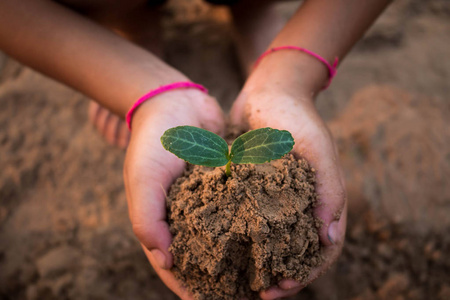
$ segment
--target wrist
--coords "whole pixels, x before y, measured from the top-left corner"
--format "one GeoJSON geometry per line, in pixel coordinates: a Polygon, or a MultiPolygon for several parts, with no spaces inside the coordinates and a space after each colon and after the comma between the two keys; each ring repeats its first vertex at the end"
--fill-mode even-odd
{"type": "Polygon", "coordinates": [[[209,92],[206,88],[199,84],[188,81],[179,81],[168,84],[164,85],[152,90],[145,94],[136,101],[129,110],[126,116],[126,121],[129,129],[131,130],[131,123],[133,116],[136,111],[141,105],[147,101],[152,99],[161,94],[164,94],[171,91],[182,89],[195,89],[207,94],[209,92]]]}
{"type": "Polygon", "coordinates": [[[202,112],[208,110],[212,102],[215,103],[214,99],[204,92],[197,89],[189,88],[184,89],[176,89],[167,91],[149,99],[141,104],[134,113],[131,121],[132,131],[139,130],[140,127],[153,119],[161,117],[161,115],[168,115],[167,122],[173,127],[181,125],[187,125],[200,126],[200,124],[193,124],[193,122],[197,122],[202,120],[202,112]]]}
{"type": "Polygon", "coordinates": [[[329,78],[329,74],[327,69],[322,62],[307,54],[295,51],[278,51],[266,56],[257,66],[247,81],[244,90],[265,89],[263,90],[272,91],[276,93],[286,93],[295,96],[299,95],[313,99],[326,85],[329,78]]]}
{"type": "MultiPolygon", "coordinates": [[[[139,99],[151,91],[165,85],[171,84],[176,82],[180,82],[189,81],[189,79],[183,74],[174,69],[169,68],[165,68],[159,72],[157,70],[153,70],[153,72],[148,71],[134,77],[135,78],[130,78],[127,90],[123,92],[123,95],[121,103],[120,114],[124,119],[128,112],[139,99]]],[[[152,101],[150,99],[144,102],[152,101]]]]}

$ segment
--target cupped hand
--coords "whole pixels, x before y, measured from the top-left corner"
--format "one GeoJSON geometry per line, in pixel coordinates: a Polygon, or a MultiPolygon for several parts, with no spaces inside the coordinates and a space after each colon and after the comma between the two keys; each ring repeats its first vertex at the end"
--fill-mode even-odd
{"type": "Polygon", "coordinates": [[[166,285],[182,299],[193,299],[181,284],[174,277],[170,269],[173,263],[172,254],[168,251],[171,241],[171,236],[166,219],[166,195],[170,186],[182,173],[185,167],[185,163],[162,147],[160,138],[166,130],[172,127],[183,125],[188,125],[205,128],[218,134],[224,135],[224,120],[222,112],[216,100],[197,90],[191,89],[187,90],[174,90],[157,96],[145,102],[136,112],[133,116],[131,138],[127,151],[124,169],[124,178],[130,216],[134,232],[141,243],[147,257],[157,273],[166,285]]]}
{"type": "Polygon", "coordinates": [[[344,239],[346,222],[346,193],[342,174],[338,162],[338,155],[330,132],[316,111],[312,97],[303,94],[297,91],[288,91],[280,89],[275,85],[252,84],[245,87],[234,104],[230,114],[232,123],[245,130],[266,127],[289,130],[295,139],[293,152],[298,156],[304,157],[316,170],[316,177],[317,181],[316,188],[320,205],[315,210],[315,216],[324,221],[319,233],[325,259],[322,265],[312,271],[307,282],[299,282],[289,279],[282,280],[279,284],[260,293],[261,299],[273,299],[295,295],[304,287],[325,272],[337,258],[341,251],[344,239]]]}

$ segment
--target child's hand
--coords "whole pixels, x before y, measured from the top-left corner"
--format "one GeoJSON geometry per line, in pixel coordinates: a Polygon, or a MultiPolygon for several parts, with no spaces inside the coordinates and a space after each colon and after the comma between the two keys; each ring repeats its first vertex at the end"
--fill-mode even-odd
{"type": "Polygon", "coordinates": [[[172,239],[166,219],[166,194],[173,181],[181,175],[185,167],[185,163],[162,147],[160,138],[167,129],[181,125],[190,125],[204,128],[219,134],[224,134],[224,121],[222,111],[214,99],[197,90],[174,90],[152,98],[139,107],[133,117],[131,139],[128,147],[124,169],[124,177],[130,216],[134,232],[140,241],[150,262],[165,284],[182,299],[193,299],[175,278],[169,269],[173,263],[173,257],[168,251],[172,239]]]}
{"type": "Polygon", "coordinates": [[[316,189],[319,201],[324,204],[315,209],[315,215],[325,222],[320,230],[320,239],[324,248],[325,262],[317,269],[313,270],[307,282],[298,283],[292,280],[284,280],[276,286],[260,293],[261,299],[273,299],[295,295],[304,287],[328,269],[337,258],[343,245],[346,221],[346,193],[342,174],[338,162],[338,157],[332,137],[326,126],[315,109],[312,97],[303,96],[296,90],[289,91],[281,89],[277,90],[276,85],[258,85],[251,88],[244,88],[234,105],[231,112],[232,123],[246,129],[254,129],[264,127],[289,130],[296,141],[293,151],[298,155],[306,158],[317,171],[317,180],[316,189]]]}

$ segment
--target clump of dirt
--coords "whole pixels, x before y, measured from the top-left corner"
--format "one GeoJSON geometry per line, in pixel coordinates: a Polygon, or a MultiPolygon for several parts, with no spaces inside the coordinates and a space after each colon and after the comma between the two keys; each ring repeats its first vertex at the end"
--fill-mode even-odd
{"type": "MultiPolygon", "coordinates": [[[[384,215],[394,223],[412,222],[418,226],[412,230],[425,232],[431,229],[438,230],[450,226],[450,214],[446,208],[450,207],[450,185],[446,184],[450,175],[450,132],[449,128],[450,102],[445,98],[437,98],[421,95],[416,95],[400,89],[389,86],[368,86],[354,95],[341,115],[330,124],[330,128],[336,140],[345,173],[349,195],[355,198],[362,198],[368,201],[372,207],[384,215]]],[[[350,206],[356,205],[356,201],[351,201],[350,206]]]]}
{"type": "Polygon", "coordinates": [[[334,293],[341,299],[364,300],[379,299],[418,299],[450,299],[450,258],[448,254],[450,250],[450,227],[443,227],[442,231],[430,231],[425,234],[418,231],[413,231],[414,224],[392,224],[386,216],[368,208],[357,214],[353,213],[349,217],[350,228],[342,255],[337,265],[337,274],[346,274],[346,276],[336,276],[335,283],[340,289],[334,293]]]}
{"type": "Polygon", "coordinates": [[[282,159],[260,165],[236,165],[230,178],[226,177],[222,169],[197,166],[188,166],[183,176],[174,183],[168,197],[169,222],[173,240],[170,250],[174,256],[174,264],[173,271],[176,277],[184,282],[197,299],[237,299],[240,295],[251,299],[257,297],[257,292],[276,284],[283,278],[291,278],[301,281],[307,279],[311,269],[321,264],[322,260],[318,231],[321,222],[313,217],[312,210],[317,201],[314,185],[315,181],[315,172],[304,159],[297,160],[290,154],[282,159]]]}

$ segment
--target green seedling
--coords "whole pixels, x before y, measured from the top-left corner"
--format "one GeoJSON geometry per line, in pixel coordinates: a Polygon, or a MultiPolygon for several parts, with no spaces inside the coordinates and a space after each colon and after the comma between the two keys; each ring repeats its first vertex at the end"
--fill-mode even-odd
{"type": "Polygon", "coordinates": [[[226,165],[225,172],[228,177],[231,175],[231,163],[242,164],[260,164],[280,158],[293,149],[294,140],[289,131],[269,128],[263,128],[250,131],[241,135],[233,142],[230,151],[226,141],[221,137],[209,131],[199,128],[191,126],[179,126],[167,130],[161,138],[161,142],[164,148],[174,154],[178,157],[192,164],[213,167],[218,167],[226,165]]]}

